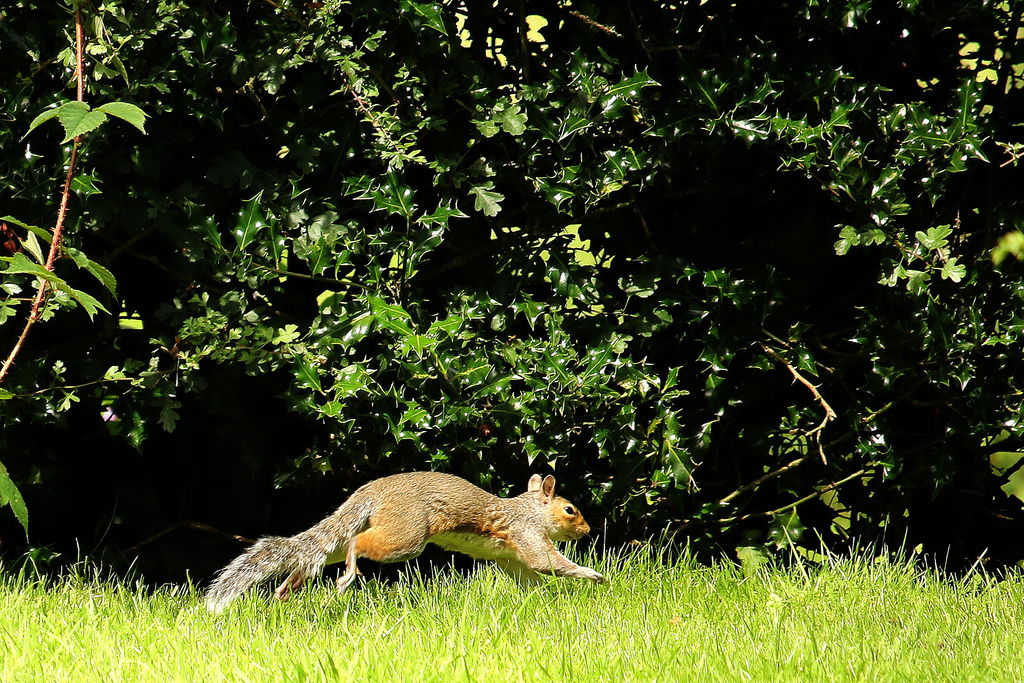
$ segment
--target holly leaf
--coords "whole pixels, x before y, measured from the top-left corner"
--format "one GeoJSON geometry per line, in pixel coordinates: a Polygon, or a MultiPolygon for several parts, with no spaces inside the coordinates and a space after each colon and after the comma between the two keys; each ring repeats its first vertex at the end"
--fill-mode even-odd
{"type": "Polygon", "coordinates": [[[245,206],[239,216],[239,220],[233,232],[236,240],[236,253],[244,250],[255,239],[257,234],[265,225],[265,219],[260,208],[260,203],[262,196],[262,190],[250,200],[246,201],[245,206]]]}
{"type": "Polygon", "coordinates": [[[101,193],[103,192],[96,185],[96,178],[86,175],[73,176],[71,188],[78,194],[83,197],[101,193]]]}

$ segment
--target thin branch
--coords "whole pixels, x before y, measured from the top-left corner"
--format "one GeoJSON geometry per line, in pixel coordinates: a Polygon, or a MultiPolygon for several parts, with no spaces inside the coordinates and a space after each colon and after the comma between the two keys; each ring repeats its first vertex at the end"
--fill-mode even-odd
{"type": "Polygon", "coordinates": [[[764,482],[779,476],[800,465],[807,461],[810,456],[804,455],[774,470],[769,472],[758,478],[739,487],[719,501],[719,505],[726,505],[737,497],[748,491],[758,487],[764,482]]]}
{"type": "Polygon", "coordinates": [[[600,23],[585,15],[576,11],[570,10],[566,13],[578,19],[584,23],[605,33],[613,36],[621,38],[622,34],[610,27],[600,23]]]}
{"type": "Polygon", "coordinates": [[[291,277],[329,284],[339,284],[358,288],[366,290],[370,288],[366,285],[350,280],[323,277],[290,271],[253,263],[251,265],[255,268],[280,275],[284,277],[291,277]]]}
{"type": "Polygon", "coordinates": [[[808,388],[816,400],[820,403],[824,410],[826,415],[825,422],[830,421],[836,418],[836,413],[824,399],[814,385],[804,377],[787,361],[775,351],[761,342],[760,346],[767,354],[785,366],[790,372],[794,378],[808,388]]]}
{"type": "Polygon", "coordinates": [[[760,518],[773,517],[793,509],[804,503],[818,498],[822,495],[836,489],[845,484],[866,474],[867,468],[863,468],[842,479],[784,506],[768,511],[743,515],[715,520],[714,522],[720,524],[730,524],[760,518]]]}
{"type": "Polygon", "coordinates": [[[867,424],[871,422],[881,415],[902,402],[908,400],[913,393],[924,384],[924,380],[918,380],[905,392],[896,398],[879,408],[873,411],[867,415],[860,418],[861,424],[867,424]]]}
{"type": "Polygon", "coordinates": [[[772,518],[794,509],[802,504],[818,498],[827,493],[837,489],[845,484],[861,477],[868,472],[867,468],[862,468],[853,473],[814,492],[788,504],[772,510],[723,518],[702,520],[687,520],[681,525],[680,530],[696,526],[725,525],[740,523],[755,519],[772,518]]]}
{"type": "Polygon", "coordinates": [[[786,367],[795,379],[804,385],[823,408],[825,415],[821,423],[815,428],[805,432],[806,436],[815,438],[818,445],[818,451],[823,463],[827,464],[827,460],[820,441],[820,433],[830,421],[836,419],[837,414],[821,395],[815,386],[798,372],[795,367],[773,349],[763,343],[759,343],[764,352],[772,358],[786,367]]]}
{"type": "Polygon", "coordinates": [[[145,546],[153,543],[173,532],[181,528],[187,528],[206,532],[215,535],[251,544],[256,542],[256,539],[221,531],[209,525],[203,523],[187,520],[175,524],[145,539],[125,550],[125,554],[130,554],[136,552],[145,546]]]}
{"type": "Polygon", "coordinates": [[[104,378],[71,385],[55,386],[47,387],[34,391],[21,394],[14,394],[12,398],[22,398],[60,391],[70,391],[88,387],[98,385],[114,382],[121,382],[125,381],[132,382],[138,381],[141,378],[135,377],[112,377],[110,378],[104,378]]]}

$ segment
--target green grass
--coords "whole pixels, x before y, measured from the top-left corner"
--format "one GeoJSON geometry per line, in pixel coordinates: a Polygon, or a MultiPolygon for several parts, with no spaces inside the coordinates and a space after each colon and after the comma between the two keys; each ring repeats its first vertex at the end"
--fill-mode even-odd
{"type": "Polygon", "coordinates": [[[10,576],[0,579],[0,681],[299,680],[654,681],[816,681],[875,680],[1024,681],[1024,577],[1015,574],[1002,580],[976,575],[955,583],[901,564],[863,559],[830,561],[820,568],[763,569],[747,575],[732,566],[700,567],[688,561],[661,562],[639,553],[608,562],[609,587],[558,579],[537,588],[524,588],[484,566],[469,578],[445,571],[425,582],[412,570],[398,583],[366,582],[339,598],[325,582],[284,604],[270,602],[266,591],[251,593],[217,617],[205,613],[194,590],[180,587],[149,591],[121,583],[73,577],[53,582],[10,576]]]}

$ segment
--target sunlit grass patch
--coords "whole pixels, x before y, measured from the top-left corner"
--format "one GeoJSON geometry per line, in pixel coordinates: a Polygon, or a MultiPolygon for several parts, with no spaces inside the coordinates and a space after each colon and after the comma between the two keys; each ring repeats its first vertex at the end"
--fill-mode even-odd
{"type": "Polygon", "coordinates": [[[802,565],[745,572],[728,563],[704,568],[685,558],[666,560],[638,552],[593,563],[612,578],[609,586],[555,579],[540,587],[524,588],[486,565],[468,577],[444,569],[426,580],[411,566],[396,583],[369,581],[339,597],[325,581],[281,604],[269,599],[267,591],[252,591],[217,617],[205,612],[193,587],[165,587],[152,592],[141,586],[78,575],[51,581],[9,575],[0,582],[0,633],[3,639],[0,680],[543,680],[574,681],[669,680],[902,680],[1011,681],[1024,679],[1019,654],[1024,643],[1019,625],[1024,617],[1024,580],[1015,574],[1000,580],[979,574],[954,582],[904,563],[880,559],[830,559],[821,567],[802,565]]]}

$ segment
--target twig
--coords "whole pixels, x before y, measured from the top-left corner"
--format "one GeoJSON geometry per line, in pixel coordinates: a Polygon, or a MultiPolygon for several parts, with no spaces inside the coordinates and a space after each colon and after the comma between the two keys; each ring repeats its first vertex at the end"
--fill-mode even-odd
{"type": "Polygon", "coordinates": [[[808,501],[815,499],[828,492],[834,490],[847,483],[864,475],[867,471],[864,467],[854,473],[815,492],[807,495],[789,504],[773,510],[757,513],[753,513],[727,518],[723,518],[715,521],[720,524],[727,524],[761,518],[770,517],[774,517],[778,515],[791,510],[808,501]]]}
{"type": "Polygon", "coordinates": [[[623,35],[612,28],[602,24],[583,14],[572,10],[568,10],[568,14],[580,20],[584,23],[615,37],[621,38],[623,35]]]}
{"type": "Polygon", "coordinates": [[[785,366],[790,372],[794,378],[808,388],[812,395],[821,405],[825,413],[823,420],[816,428],[805,432],[806,436],[814,437],[818,445],[819,454],[823,463],[827,464],[827,460],[820,441],[820,433],[828,423],[836,418],[837,414],[821,395],[815,386],[798,372],[795,367],[774,350],[762,342],[759,344],[766,354],[785,366]]]}
{"type": "Polygon", "coordinates": [[[807,461],[810,455],[804,455],[750,482],[739,487],[719,501],[719,505],[726,505],[740,495],[759,486],[766,481],[781,475],[807,461]]]}
{"type": "Polygon", "coordinates": [[[185,520],[172,525],[160,532],[143,540],[124,551],[127,554],[135,552],[145,546],[157,541],[171,533],[181,528],[187,528],[202,531],[223,537],[251,544],[256,542],[256,539],[221,531],[209,525],[202,523],[189,520],[185,520]]]}
{"type": "Polygon", "coordinates": [[[14,394],[13,398],[19,398],[39,395],[56,391],[69,391],[111,382],[129,381],[131,382],[140,380],[136,377],[112,377],[93,380],[77,384],[60,386],[53,386],[22,394],[14,394]]]}
{"type": "Polygon", "coordinates": [[[867,424],[871,422],[879,416],[910,397],[918,388],[924,384],[924,380],[918,380],[912,384],[908,390],[896,398],[879,408],[873,411],[867,415],[860,418],[861,424],[867,424]]]}
{"type": "Polygon", "coordinates": [[[339,284],[364,289],[370,289],[367,285],[350,280],[324,277],[285,270],[254,263],[252,267],[280,275],[284,277],[292,277],[330,284],[339,284]]]}
{"type": "Polygon", "coordinates": [[[767,511],[716,519],[685,521],[679,529],[683,529],[694,526],[725,525],[744,522],[750,520],[774,517],[789,511],[808,501],[813,500],[858,478],[867,473],[867,468],[862,468],[842,479],[826,486],[793,502],[778,508],[767,511]]]}

